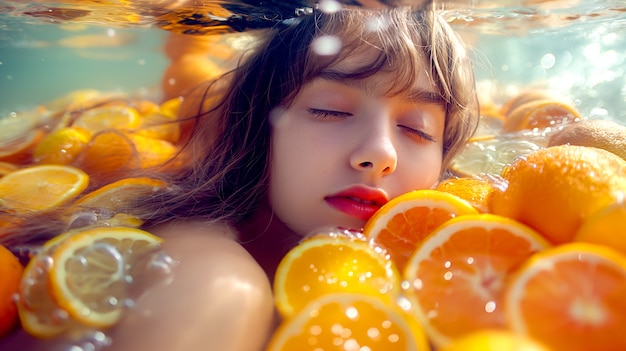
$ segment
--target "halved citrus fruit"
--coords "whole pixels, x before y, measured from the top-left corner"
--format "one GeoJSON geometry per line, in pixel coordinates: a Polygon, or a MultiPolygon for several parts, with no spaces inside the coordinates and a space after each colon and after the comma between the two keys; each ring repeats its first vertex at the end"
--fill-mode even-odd
{"type": "Polygon", "coordinates": [[[90,133],[82,128],[74,127],[64,127],[52,132],[44,137],[35,147],[33,153],[33,162],[41,164],[58,164],[67,165],[71,164],[78,154],[85,148],[91,137],[90,133]]]}
{"type": "Polygon", "coordinates": [[[5,207],[16,210],[39,211],[48,210],[64,203],[78,195],[88,186],[89,176],[80,169],[68,166],[58,165],[39,165],[25,168],[9,173],[0,179],[0,204],[5,207]]]}
{"type": "Polygon", "coordinates": [[[446,222],[425,239],[412,256],[406,267],[404,278],[407,283],[406,296],[414,302],[415,313],[424,326],[431,341],[439,348],[447,344],[452,340],[473,331],[488,328],[504,328],[504,318],[501,304],[503,286],[508,274],[518,266],[532,254],[549,246],[546,240],[533,230],[518,222],[491,214],[477,214],[460,216],[446,222]]]}
{"type": "Polygon", "coordinates": [[[584,243],[566,243],[533,255],[512,277],[507,288],[504,301],[507,321],[513,331],[535,338],[555,351],[567,350],[572,351],[594,350],[601,351],[626,350],[626,338],[624,334],[626,322],[626,257],[611,249],[597,245],[584,243]]]}
{"type": "Polygon", "coordinates": [[[579,112],[570,104],[551,99],[538,99],[519,105],[508,114],[504,122],[502,129],[503,132],[516,132],[526,130],[541,129],[551,127],[556,127],[562,124],[578,121],[581,117],[579,112]]]}
{"type": "Polygon", "coordinates": [[[478,126],[476,130],[470,139],[470,142],[482,140],[487,140],[495,137],[501,134],[502,127],[504,123],[504,116],[499,114],[494,111],[489,111],[485,112],[481,112],[479,119],[478,126]]]}
{"type": "Polygon", "coordinates": [[[70,214],[71,213],[83,210],[106,210],[112,213],[130,211],[137,206],[137,201],[154,193],[167,186],[166,182],[158,179],[145,177],[132,177],[123,179],[110,183],[84,195],[76,200],[69,209],[70,214]]]}
{"type": "Polygon", "coordinates": [[[163,102],[159,105],[159,110],[166,115],[170,117],[177,118],[179,117],[179,110],[181,105],[183,101],[183,97],[178,97],[172,98],[163,102]]]}
{"type": "Polygon", "coordinates": [[[533,339],[527,336],[516,333],[509,330],[495,329],[485,329],[483,330],[475,331],[454,340],[445,347],[438,349],[438,351],[552,351],[548,347],[533,339]]]}
{"type": "Polygon", "coordinates": [[[72,126],[79,127],[88,131],[93,134],[104,131],[111,130],[133,130],[141,125],[141,120],[138,112],[133,108],[129,106],[119,105],[112,105],[110,106],[98,107],[86,111],[73,122],[72,126]]]}
{"type": "Polygon", "coordinates": [[[390,259],[372,246],[362,238],[347,236],[342,234],[336,235],[323,233],[308,238],[288,252],[280,263],[275,274],[274,287],[275,302],[278,310],[283,316],[292,316],[309,302],[322,295],[333,292],[356,292],[376,296],[388,302],[394,301],[400,292],[400,276],[390,259]]]}
{"type": "Polygon", "coordinates": [[[283,322],[273,336],[269,344],[268,351],[296,351],[315,350],[357,351],[361,350],[410,351],[426,351],[430,350],[424,331],[414,318],[395,305],[385,303],[375,297],[353,293],[331,293],[314,300],[308,304],[292,318],[283,322]]]}
{"type": "Polygon", "coordinates": [[[29,334],[39,338],[48,338],[53,337],[65,332],[70,327],[71,321],[66,312],[59,308],[48,292],[49,276],[48,275],[52,260],[48,253],[50,252],[45,250],[32,258],[26,266],[19,288],[19,292],[17,302],[17,306],[22,327],[29,334]]]}
{"type": "Polygon", "coordinates": [[[465,214],[474,214],[479,212],[471,204],[453,194],[435,190],[418,190],[403,194],[391,200],[379,209],[364,225],[364,235],[386,250],[400,271],[402,271],[409,257],[424,238],[431,232],[446,221],[457,216],[465,214]]]}
{"type": "Polygon", "coordinates": [[[40,137],[42,133],[38,126],[40,123],[40,118],[36,113],[28,112],[13,112],[4,116],[0,116],[0,160],[8,162],[14,162],[18,154],[29,150],[40,137]]]}
{"type": "Polygon", "coordinates": [[[13,163],[0,161],[0,177],[1,177],[14,171],[18,169],[19,169],[19,167],[13,163]]]}
{"type": "Polygon", "coordinates": [[[180,122],[175,116],[171,116],[168,112],[155,111],[142,116],[142,123],[141,128],[136,131],[136,134],[151,138],[163,140],[175,143],[180,140],[181,133],[180,122]]]}
{"type": "Polygon", "coordinates": [[[460,177],[490,175],[495,176],[499,176],[503,169],[512,163],[518,158],[522,157],[540,149],[544,147],[534,138],[530,138],[525,136],[522,138],[511,138],[497,137],[469,142],[458,156],[453,159],[450,168],[453,173],[460,177]]]}
{"type": "Polygon", "coordinates": [[[179,151],[174,145],[167,141],[114,130],[100,133],[95,135],[81,154],[77,158],[74,164],[86,172],[98,183],[107,183],[127,177],[133,170],[144,169],[161,165],[171,159],[179,151]]]}
{"type": "Polygon", "coordinates": [[[508,116],[513,110],[522,105],[532,101],[541,100],[551,99],[552,97],[550,92],[538,89],[529,89],[527,90],[521,91],[507,99],[501,107],[499,112],[504,116],[508,116]]]}
{"type": "Polygon", "coordinates": [[[78,232],[62,240],[52,254],[53,264],[49,274],[49,289],[57,305],[65,310],[75,320],[88,326],[101,327],[108,327],[117,322],[121,315],[127,298],[129,283],[133,280],[128,273],[133,264],[160,246],[161,239],[145,231],[127,227],[97,227],[78,232]]]}

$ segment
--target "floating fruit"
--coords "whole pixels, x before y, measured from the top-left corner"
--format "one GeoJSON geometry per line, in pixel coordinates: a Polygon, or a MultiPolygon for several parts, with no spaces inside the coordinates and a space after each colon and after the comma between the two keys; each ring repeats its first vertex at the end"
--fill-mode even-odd
{"type": "Polygon", "coordinates": [[[42,211],[54,208],[72,199],[82,192],[89,184],[89,176],[79,169],[70,166],[54,165],[38,165],[25,168],[9,173],[0,179],[0,204],[6,208],[21,211],[42,211]]]}
{"type": "Polygon", "coordinates": [[[271,339],[267,351],[309,351],[324,350],[328,351],[365,350],[406,351],[426,351],[430,350],[424,331],[414,318],[395,305],[385,303],[375,297],[354,293],[334,293],[322,296],[312,301],[291,318],[282,323],[271,339]]]}
{"type": "Polygon", "coordinates": [[[461,177],[457,178],[449,178],[439,183],[434,189],[437,190],[453,194],[467,201],[481,213],[485,213],[489,212],[489,203],[494,190],[494,187],[490,181],[483,178],[473,177],[461,177]]]}
{"type": "Polygon", "coordinates": [[[564,144],[586,146],[600,148],[611,152],[626,160],[626,126],[610,120],[586,120],[575,123],[567,124],[550,136],[548,146],[565,145],[564,144]]]}
{"type": "Polygon", "coordinates": [[[35,147],[33,153],[33,162],[40,164],[49,164],[70,165],[73,161],[83,150],[89,142],[91,135],[87,130],[77,127],[64,127],[52,132],[44,137],[35,147]]]}
{"type": "Polygon", "coordinates": [[[496,189],[492,196],[490,212],[515,219],[535,229],[555,244],[559,244],[571,241],[584,220],[597,211],[616,201],[626,190],[626,160],[622,159],[614,154],[604,150],[590,147],[562,145],[539,150],[515,161],[512,165],[503,171],[502,176],[507,184],[506,189],[496,189]]]}
{"type": "Polygon", "coordinates": [[[505,120],[501,130],[505,133],[517,132],[525,130],[542,129],[550,127],[555,127],[565,124],[575,122],[581,119],[580,113],[574,107],[569,104],[555,100],[549,99],[540,99],[531,101],[523,104],[510,111],[505,120]]]}
{"type": "Polygon", "coordinates": [[[582,224],[576,233],[573,240],[577,242],[584,242],[597,244],[606,246],[621,252],[622,254],[626,255],[626,202],[622,197],[615,202],[600,210],[590,215],[582,224]]]}
{"type": "Polygon", "coordinates": [[[511,279],[504,297],[507,322],[514,332],[531,337],[545,344],[553,351],[605,351],[626,350],[626,340],[624,334],[626,323],[626,257],[606,247],[583,243],[567,243],[538,253],[523,264],[511,279]]]}
{"type": "Polygon", "coordinates": [[[406,293],[410,300],[414,302],[414,310],[433,344],[438,347],[445,346],[453,340],[471,332],[483,329],[504,328],[504,313],[502,303],[503,287],[508,275],[531,255],[550,246],[538,233],[522,224],[510,219],[490,214],[471,214],[457,217],[446,222],[427,237],[411,257],[404,272],[404,278],[407,282],[406,293]]]}
{"type": "Polygon", "coordinates": [[[453,341],[445,347],[438,349],[438,351],[552,351],[546,346],[527,336],[516,333],[509,330],[497,329],[486,329],[470,333],[453,341]]]}
{"type": "Polygon", "coordinates": [[[275,274],[274,287],[275,302],[278,310],[283,316],[288,317],[293,315],[304,307],[309,302],[325,294],[336,292],[352,292],[375,296],[390,303],[400,294],[400,276],[390,259],[382,253],[378,251],[362,238],[358,238],[339,234],[329,234],[323,233],[308,238],[288,252],[281,261],[275,274]]]}
{"type": "Polygon", "coordinates": [[[543,147],[537,137],[531,137],[527,136],[521,137],[518,136],[513,138],[498,137],[472,141],[467,144],[463,150],[452,162],[450,168],[453,173],[459,177],[467,177],[499,176],[504,168],[512,163],[516,160],[542,148],[543,147]]]}
{"type": "Polygon", "coordinates": [[[379,209],[366,223],[363,231],[365,236],[385,249],[401,272],[409,258],[423,239],[435,229],[446,221],[460,215],[477,213],[476,209],[466,201],[452,194],[435,190],[418,190],[403,194],[391,200],[379,209]]]}
{"type": "Polygon", "coordinates": [[[79,232],[66,238],[60,242],[52,254],[52,266],[49,273],[49,288],[57,305],[68,313],[71,318],[88,326],[101,327],[108,327],[116,323],[125,307],[124,303],[128,297],[128,285],[133,280],[128,280],[128,272],[139,259],[156,249],[162,240],[147,232],[138,229],[125,227],[96,227],[79,232]]]}
{"type": "Polygon", "coordinates": [[[20,281],[22,276],[23,268],[18,259],[5,247],[0,244],[0,340],[17,326],[18,318],[18,314],[14,299],[14,295],[17,293],[20,281]]]}
{"type": "Polygon", "coordinates": [[[119,105],[112,105],[89,109],[82,113],[72,124],[72,126],[84,129],[94,134],[104,131],[115,130],[129,131],[138,128],[141,124],[141,120],[138,112],[133,108],[129,106],[119,105]]]}

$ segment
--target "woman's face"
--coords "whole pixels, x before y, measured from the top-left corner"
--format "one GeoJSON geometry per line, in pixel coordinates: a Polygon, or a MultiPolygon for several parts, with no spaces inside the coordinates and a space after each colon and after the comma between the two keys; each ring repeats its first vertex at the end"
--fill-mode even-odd
{"type": "Polygon", "coordinates": [[[321,76],[304,85],[290,106],[276,111],[271,117],[272,126],[270,202],[275,215],[290,229],[301,235],[306,235],[317,229],[337,226],[352,229],[361,229],[368,218],[389,199],[412,190],[430,188],[436,183],[441,172],[445,113],[443,102],[439,100],[434,86],[423,72],[412,90],[396,96],[384,96],[396,77],[392,74],[382,72],[358,81],[342,81],[335,79],[332,73],[350,70],[351,62],[342,62],[321,76]]]}

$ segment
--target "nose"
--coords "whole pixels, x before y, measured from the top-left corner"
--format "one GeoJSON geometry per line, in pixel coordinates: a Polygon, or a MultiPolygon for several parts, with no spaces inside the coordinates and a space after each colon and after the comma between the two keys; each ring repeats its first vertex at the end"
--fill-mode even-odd
{"type": "Polygon", "coordinates": [[[379,127],[364,135],[361,142],[356,146],[350,157],[350,163],[353,169],[364,172],[370,172],[374,174],[386,175],[394,172],[397,166],[397,153],[391,138],[388,127],[379,127]]]}

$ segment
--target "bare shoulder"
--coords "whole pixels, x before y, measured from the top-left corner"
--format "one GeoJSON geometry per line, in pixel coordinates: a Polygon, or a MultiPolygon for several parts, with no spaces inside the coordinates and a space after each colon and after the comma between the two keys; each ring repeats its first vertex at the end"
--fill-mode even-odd
{"type": "MultiPolygon", "coordinates": [[[[112,345],[105,350],[126,351],[146,349],[155,351],[204,350],[244,351],[263,350],[276,324],[271,287],[266,274],[251,255],[237,242],[234,230],[223,224],[209,225],[191,222],[183,222],[147,230],[163,238],[163,253],[172,258],[171,272],[163,280],[161,276],[137,291],[133,307],[128,309],[117,325],[104,332],[111,337],[112,345]]],[[[36,340],[21,330],[0,343],[0,349],[20,349],[32,351],[68,348],[67,340],[36,340]]]]}
{"type": "Polygon", "coordinates": [[[206,224],[194,222],[180,222],[149,230],[164,239],[162,250],[175,261],[170,279],[146,290],[137,300],[135,305],[114,331],[112,337],[116,350],[150,349],[155,350],[194,350],[199,349],[242,350],[261,350],[273,327],[274,312],[271,288],[267,276],[251,255],[237,242],[234,230],[223,224],[206,224]]]}

